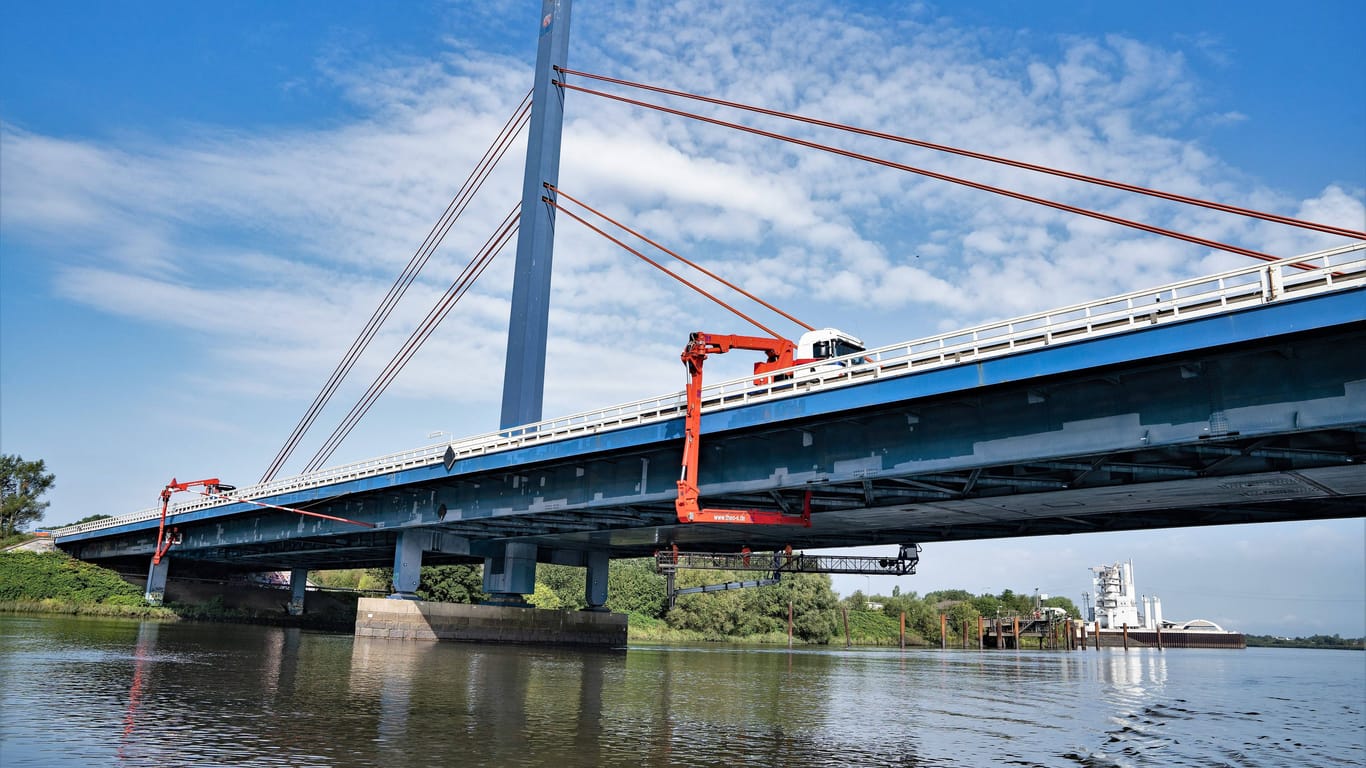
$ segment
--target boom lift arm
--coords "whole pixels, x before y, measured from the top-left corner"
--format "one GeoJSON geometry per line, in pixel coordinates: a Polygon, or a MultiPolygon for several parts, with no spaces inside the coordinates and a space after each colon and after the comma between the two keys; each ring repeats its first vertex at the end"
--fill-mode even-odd
{"type": "Polygon", "coordinates": [[[230,499],[225,494],[237,487],[222,482],[217,478],[180,482],[173,478],[161,492],[160,497],[162,502],[161,515],[153,559],[153,564],[159,564],[171,546],[180,540],[178,529],[173,527],[170,531],[166,531],[166,525],[169,503],[173,493],[181,491],[191,491],[207,498],[229,500],[258,507],[283,511],[368,528],[376,528],[375,523],[349,519],[307,510],[282,506],[251,499],[230,499]]]}
{"type": "Polygon", "coordinates": [[[766,359],[753,365],[757,383],[766,383],[768,373],[794,366],[796,345],[786,339],[735,335],[724,335],[693,332],[681,356],[689,375],[686,392],[685,437],[681,478],[677,483],[676,512],[681,523],[720,523],[810,526],[810,491],[805,495],[802,516],[787,515],[779,511],[744,509],[702,509],[699,504],[698,467],[700,444],[701,394],[704,361],[708,355],[725,353],[735,349],[755,350],[765,354],[766,359]]]}
{"type": "Polygon", "coordinates": [[[226,491],[235,490],[235,486],[224,484],[217,478],[180,482],[173,478],[160,493],[162,504],[156,547],[153,559],[153,564],[159,564],[166,553],[177,539],[178,529],[172,528],[169,533],[165,530],[167,513],[170,499],[173,493],[179,491],[187,491],[195,487],[203,487],[207,493],[216,495],[226,491]]]}

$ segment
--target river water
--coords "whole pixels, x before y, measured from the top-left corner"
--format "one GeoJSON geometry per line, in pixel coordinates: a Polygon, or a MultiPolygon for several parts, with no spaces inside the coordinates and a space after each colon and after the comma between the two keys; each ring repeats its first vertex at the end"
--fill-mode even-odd
{"type": "Polygon", "coordinates": [[[1321,766],[1366,764],[1366,656],[1359,652],[1276,649],[1221,650],[973,651],[705,646],[636,646],[617,652],[379,640],[282,628],[0,615],[0,766],[23,766],[660,766],[1321,766]]]}

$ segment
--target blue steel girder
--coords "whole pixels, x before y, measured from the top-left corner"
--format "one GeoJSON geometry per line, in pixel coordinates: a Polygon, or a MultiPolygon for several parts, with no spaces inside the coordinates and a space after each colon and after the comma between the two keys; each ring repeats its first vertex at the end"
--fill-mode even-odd
{"type": "MultiPolygon", "coordinates": [[[[1366,514],[1366,355],[1366,292],[1360,289],[973,363],[708,413],[702,422],[701,491],[709,506],[800,509],[807,490],[812,493],[813,527],[676,525],[672,507],[681,452],[681,419],[653,423],[422,467],[282,495],[269,501],[377,523],[375,532],[324,520],[246,508],[211,508],[176,517],[185,539],[171,553],[183,559],[322,565],[386,564],[396,531],[418,526],[469,540],[475,553],[511,540],[534,541],[544,562],[577,550],[640,556],[676,540],[690,549],[874,544],[1366,514]]],[[[154,522],[62,539],[58,544],[88,560],[150,554],[154,522]]],[[[424,562],[467,556],[442,553],[424,562]]]]}

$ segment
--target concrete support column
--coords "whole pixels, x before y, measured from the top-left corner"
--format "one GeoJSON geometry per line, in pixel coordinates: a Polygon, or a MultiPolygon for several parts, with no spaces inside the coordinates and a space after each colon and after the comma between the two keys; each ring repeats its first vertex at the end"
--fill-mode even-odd
{"type": "Polygon", "coordinates": [[[152,605],[159,606],[164,602],[165,593],[170,561],[169,557],[163,556],[158,563],[155,559],[149,568],[144,599],[152,605]]]}
{"type": "Polygon", "coordinates": [[[610,559],[607,552],[590,552],[587,558],[587,564],[585,600],[589,610],[604,610],[608,595],[608,579],[610,559]]]}
{"type": "Polygon", "coordinates": [[[495,604],[524,605],[523,595],[534,593],[535,583],[537,548],[535,544],[523,542],[510,542],[505,545],[504,554],[485,558],[483,584],[483,591],[489,595],[489,602],[495,604]]]}
{"type": "Polygon", "coordinates": [[[387,597],[391,599],[402,599],[415,600],[419,599],[416,593],[420,582],[420,575],[424,545],[430,537],[429,533],[412,530],[406,530],[399,533],[396,547],[392,578],[395,592],[387,597]]]}
{"type": "Polygon", "coordinates": [[[290,573],[291,599],[287,609],[289,615],[298,616],[304,615],[308,568],[293,568],[290,573]]]}

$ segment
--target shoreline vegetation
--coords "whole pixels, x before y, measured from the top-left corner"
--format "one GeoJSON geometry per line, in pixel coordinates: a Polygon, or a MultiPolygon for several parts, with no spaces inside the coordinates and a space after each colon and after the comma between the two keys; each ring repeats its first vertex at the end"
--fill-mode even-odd
{"type": "MultiPolygon", "coordinates": [[[[667,609],[662,580],[647,560],[614,562],[609,579],[609,609],[628,615],[628,640],[634,644],[723,643],[763,646],[787,645],[787,607],[794,608],[794,644],[835,645],[846,642],[845,619],[847,615],[848,643],[862,647],[898,647],[902,612],[906,614],[906,647],[938,647],[939,613],[948,614],[948,627],[975,626],[977,617],[1028,606],[1029,599],[1007,590],[999,595],[973,596],[962,590],[917,595],[867,596],[857,592],[841,600],[830,588],[828,575],[803,574],[770,588],[681,596],[673,609],[667,609]]],[[[249,623],[348,632],[354,624],[356,599],[365,591],[386,588],[390,573],[383,569],[319,572],[315,581],[323,590],[309,593],[309,612],[300,617],[285,615],[279,589],[241,584],[202,583],[196,589],[184,587],[185,600],[152,607],[143,600],[142,590],[115,572],[62,554],[17,551],[0,553],[0,613],[53,614],[138,620],[249,623]]],[[[478,566],[437,566],[424,569],[420,594],[424,599],[451,602],[482,601],[478,566]]],[[[545,610],[581,610],[583,570],[542,565],[530,604],[545,610]]],[[[1246,634],[1247,646],[1366,650],[1366,639],[1321,635],[1292,638],[1246,634]]],[[[1065,598],[1052,598],[1063,608],[1075,616],[1076,608],[1065,598]]],[[[961,637],[950,630],[947,646],[957,647],[961,637]]],[[[724,572],[707,576],[689,575],[696,580],[727,578],[724,572]]]]}

